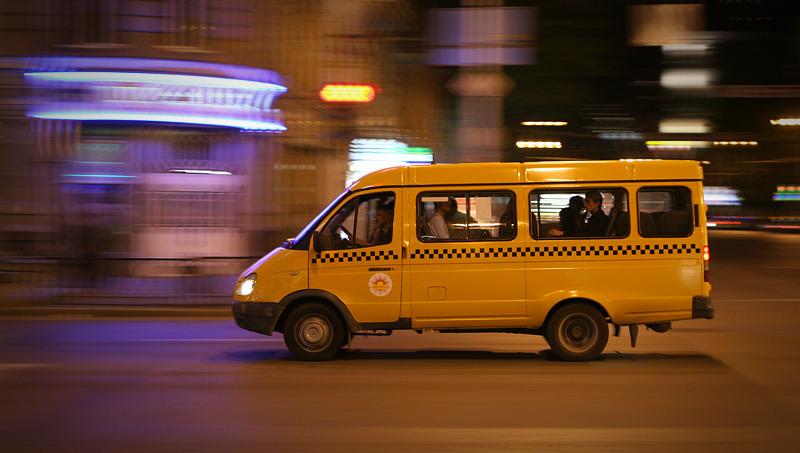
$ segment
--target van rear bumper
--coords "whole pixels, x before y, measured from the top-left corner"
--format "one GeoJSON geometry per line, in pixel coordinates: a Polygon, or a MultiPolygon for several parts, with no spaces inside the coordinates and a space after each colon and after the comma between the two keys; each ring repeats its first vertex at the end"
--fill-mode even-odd
{"type": "Polygon", "coordinates": [[[248,302],[232,301],[232,308],[233,315],[238,326],[243,329],[267,335],[272,334],[281,314],[285,307],[275,302],[248,302]]]}
{"type": "Polygon", "coordinates": [[[692,300],[692,318],[714,319],[714,309],[711,303],[710,297],[706,296],[694,296],[692,300]]]}

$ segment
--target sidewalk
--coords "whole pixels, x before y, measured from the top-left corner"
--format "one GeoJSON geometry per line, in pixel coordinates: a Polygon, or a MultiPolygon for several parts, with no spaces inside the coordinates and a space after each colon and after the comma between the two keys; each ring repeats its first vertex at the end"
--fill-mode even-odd
{"type": "Polygon", "coordinates": [[[212,295],[152,297],[123,295],[115,296],[104,292],[79,290],[68,288],[34,288],[29,286],[0,284],[0,317],[37,317],[60,316],[93,317],[231,317],[230,296],[212,295]]]}
{"type": "Polygon", "coordinates": [[[10,305],[2,304],[0,308],[0,318],[13,317],[95,317],[128,318],[145,317],[149,318],[170,317],[215,318],[231,318],[231,309],[227,306],[149,306],[141,305],[137,306],[91,305],[41,305],[37,306],[25,305],[10,305]]]}

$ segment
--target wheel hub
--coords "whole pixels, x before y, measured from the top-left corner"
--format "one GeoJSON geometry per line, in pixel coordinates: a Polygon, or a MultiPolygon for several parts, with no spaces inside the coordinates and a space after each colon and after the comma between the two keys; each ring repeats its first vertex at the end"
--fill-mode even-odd
{"type": "Polygon", "coordinates": [[[562,320],[558,333],[562,344],[564,348],[574,353],[582,353],[592,348],[597,340],[598,335],[598,331],[591,318],[581,313],[573,313],[562,320]]]}
{"type": "Polygon", "coordinates": [[[582,326],[573,326],[571,329],[570,334],[571,338],[576,341],[580,341],[585,335],[585,332],[582,326]]]}
{"type": "Polygon", "coordinates": [[[332,330],[330,325],[325,319],[318,316],[309,316],[300,322],[297,329],[299,343],[302,348],[311,352],[323,349],[328,345],[332,338],[332,330]]]}

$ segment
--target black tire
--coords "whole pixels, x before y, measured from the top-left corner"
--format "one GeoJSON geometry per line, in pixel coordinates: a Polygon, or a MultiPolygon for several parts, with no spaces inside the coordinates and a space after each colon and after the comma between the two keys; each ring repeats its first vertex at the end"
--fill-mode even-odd
{"type": "Polygon", "coordinates": [[[284,334],[284,340],[289,351],[299,359],[309,361],[320,361],[333,359],[346,343],[347,334],[344,322],[341,317],[334,309],[327,305],[315,302],[303,303],[292,310],[285,321],[284,334]]]}
{"type": "Polygon", "coordinates": [[[579,303],[573,303],[559,308],[550,319],[546,327],[546,339],[556,357],[565,361],[587,361],[595,359],[600,356],[608,341],[609,332],[607,323],[603,315],[595,308],[587,304],[579,303]]]}

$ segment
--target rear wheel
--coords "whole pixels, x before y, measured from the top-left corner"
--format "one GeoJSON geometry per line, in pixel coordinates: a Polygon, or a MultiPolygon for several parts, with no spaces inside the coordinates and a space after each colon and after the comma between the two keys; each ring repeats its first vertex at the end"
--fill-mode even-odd
{"type": "Polygon", "coordinates": [[[587,304],[575,303],[560,308],[556,311],[549,321],[546,328],[546,339],[555,355],[561,360],[570,361],[586,361],[595,359],[603,352],[608,340],[608,325],[603,315],[595,308],[587,304]]]}
{"type": "Polygon", "coordinates": [[[296,357],[302,360],[314,361],[329,360],[335,357],[344,344],[346,344],[347,334],[344,323],[338,313],[330,306],[319,303],[303,303],[290,312],[286,320],[284,332],[284,340],[287,347],[296,357]]]}

